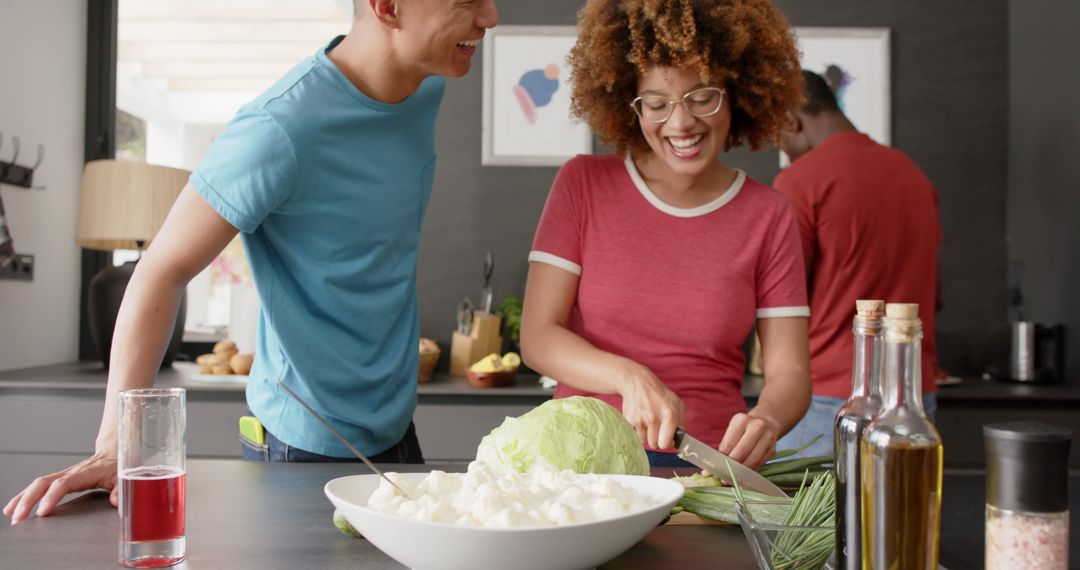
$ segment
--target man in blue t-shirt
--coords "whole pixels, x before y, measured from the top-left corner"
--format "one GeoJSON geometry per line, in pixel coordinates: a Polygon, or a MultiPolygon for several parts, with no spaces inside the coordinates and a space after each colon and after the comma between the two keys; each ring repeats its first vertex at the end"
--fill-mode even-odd
{"type": "Polygon", "coordinates": [[[184,188],[129,283],[115,329],[105,408],[94,455],[63,471],[38,478],[3,508],[13,523],[24,519],[40,499],[39,515],[48,515],[67,493],[97,488],[109,489],[116,505],[117,391],[152,386],[184,287],[241,231],[262,305],[255,358],[247,389],[248,406],[266,428],[267,446],[246,446],[244,457],[275,461],[351,459],[352,453],[278,386],[280,380],[323,415],[358,448],[378,462],[423,462],[411,419],[415,408],[419,326],[415,279],[420,230],[435,167],[434,126],[446,76],[458,77],[468,73],[478,40],[498,22],[493,0],[356,0],[357,16],[349,33],[330,42],[238,112],[184,188]]]}

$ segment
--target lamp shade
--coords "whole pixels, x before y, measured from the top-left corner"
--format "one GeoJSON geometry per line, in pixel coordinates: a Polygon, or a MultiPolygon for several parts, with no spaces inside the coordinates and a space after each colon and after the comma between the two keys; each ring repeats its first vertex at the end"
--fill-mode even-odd
{"type": "MultiPolygon", "coordinates": [[[[100,250],[131,249],[140,251],[152,241],[189,177],[189,171],[135,162],[112,160],[89,161],[85,166],[81,190],[76,232],[76,242],[84,248],[100,250]]],[[[117,267],[109,265],[97,273],[88,284],[86,299],[88,327],[103,364],[109,368],[113,334],[120,306],[135,267],[135,262],[129,262],[117,267]]],[[[162,367],[170,365],[180,348],[186,312],[186,294],[182,294],[172,332],[161,362],[162,367]]]]}
{"type": "Polygon", "coordinates": [[[81,190],[76,231],[76,241],[82,247],[95,250],[140,249],[148,244],[156,234],[176,198],[187,182],[190,173],[185,170],[136,162],[107,159],[88,162],[85,166],[81,190]]]}

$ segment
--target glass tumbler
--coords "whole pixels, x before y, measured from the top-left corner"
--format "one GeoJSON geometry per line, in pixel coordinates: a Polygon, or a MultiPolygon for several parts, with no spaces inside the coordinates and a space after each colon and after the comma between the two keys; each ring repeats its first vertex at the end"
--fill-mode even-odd
{"type": "Polygon", "coordinates": [[[186,391],[180,388],[165,389],[141,389],[121,391],[119,395],[118,457],[119,513],[119,563],[129,567],[148,568],[168,566],[181,562],[186,556],[185,522],[186,437],[186,391]]]}

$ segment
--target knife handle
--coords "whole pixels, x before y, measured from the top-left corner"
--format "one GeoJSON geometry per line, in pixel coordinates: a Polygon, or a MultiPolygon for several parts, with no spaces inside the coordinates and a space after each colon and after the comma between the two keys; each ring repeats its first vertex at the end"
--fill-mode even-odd
{"type": "Polygon", "coordinates": [[[687,433],[681,428],[677,428],[674,434],[673,441],[673,445],[676,450],[681,446],[683,438],[687,433]]]}

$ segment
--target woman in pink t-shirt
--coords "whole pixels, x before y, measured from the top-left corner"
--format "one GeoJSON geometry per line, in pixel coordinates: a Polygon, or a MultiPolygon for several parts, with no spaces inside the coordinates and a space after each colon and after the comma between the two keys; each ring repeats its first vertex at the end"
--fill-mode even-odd
{"type": "Polygon", "coordinates": [[[783,15],[766,0],[709,2],[591,0],[581,12],[578,29],[582,31],[569,59],[573,69],[573,110],[616,150],[615,156],[579,156],[562,167],[553,185],[533,243],[521,334],[523,359],[533,368],[559,381],[556,398],[587,393],[617,406],[639,434],[654,466],[680,464],[670,453],[677,426],[753,468],[773,455],[777,439],[800,420],[810,401],[805,276],[797,230],[786,198],[721,161],[723,152],[746,143],[755,149],[775,140],[789,110],[801,103],[801,79],[796,48],[783,15]],[[745,361],[742,345],[755,322],[762,346],[765,386],[754,409],[748,412],[741,391],[745,361]]]}

